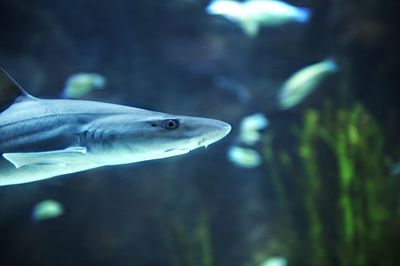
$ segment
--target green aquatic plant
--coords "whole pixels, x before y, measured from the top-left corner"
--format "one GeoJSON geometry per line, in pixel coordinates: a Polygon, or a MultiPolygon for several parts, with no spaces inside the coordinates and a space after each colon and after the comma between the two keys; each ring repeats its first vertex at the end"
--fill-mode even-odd
{"type": "Polygon", "coordinates": [[[327,265],[390,265],[391,261],[388,254],[394,255],[394,249],[386,244],[387,238],[394,230],[391,221],[396,218],[395,194],[390,186],[390,178],[385,167],[386,157],[384,147],[384,136],[376,120],[361,104],[349,109],[337,109],[327,106],[322,111],[310,110],[305,111],[301,125],[296,127],[291,136],[295,149],[282,150],[283,143],[287,143],[279,138],[272,140],[272,133],[268,133],[265,137],[264,157],[268,168],[268,178],[275,190],[281,208],[285,208],[283,220],[291,220],[286,223],[294,238],[291,244],[293,252],[291,260],[299,260],[308,265],[322,266],[327,265]],[[304,228],[296,224],[297,220],[293,220],[296,212],[296,219],[304,220],[307,233],[303,233],[304,228]],[[280,150],[280,156],[274,156],[274,150],[280,150]],[[296,192],[291,195],[287,192],[289,189],[296,192]],[[302,202],[299,213],[299,205],[292,202],[302,202]],[[303,250],[308,256],[299,255],[303,250]],[[301,242],[299,235],[306,236],[301,242]]]}
{"type": "Polygon", "coordinates": [[[302,130],[298,132],[299,146],[298,154],[301,159],[303,167],[305,181],[307,185],[307,188],[304,194],[304,202],[305,212],[307,213],[308,221],[311,226],[308,231],[309,242],[312,254],[311,260],[312,265],[327,265],[327,260],[323,243],[323,233],[324,227],[321,220],[318,203],[321,196],[321,174],[317,163],[318,149],[316,148],[320,119],[318,111],[310,110],[305,115],[302,130]]]}
{"type": "Polygon", "coordinates": [[[282,152],[277,156],[273,149],[272,145],[274,138],[273,133],[266,133],[264,141],[264,157],[268,167],[269,171],[269,178],[272,183],[275,190],[276,196],[278,200],[278,206],[282,213],[282,218],[288,229],[287,236],[291,240],[287,242],[294,242],[297,236],[295,235],[293,222],[294,220],[290,211],[290,206],[288,200],[288,193],[286,189],[285,185],[280,175],[280,172],[277,166],[280,163],[286,165],[290,164],[290,159],[287,158],[289,157],[284,155],[287,153],[282,152]]]}
{"type": "MultiPolygon", "coordinates": [[[[376,246],[386,247],[383,240],[386,222],[391,218],[389,206],[390,195],[386,194],[389,190],[389,177],[385,168],[384,137],[378,125],[372,116],[360,105],[356,105],[351,111],[340,109],[336,111],[336,115],[330,119],[325,119],[321,131],[321,137],[334,152],[337,164],[339,184],[338,206],[341,213],[341,220],[337,221],[341,224],[340,237],[340,254],[342,265],[364,265],[373,260],[370,254],[375,254],[376,246]]],[[[379,263],[384,266],[384,261],[379,263]]]]}
{"type": "Polygon", "coordinates": [[[195,223],[193,224],[188,223],[183,217],[177,214],[172,217],[167,227],[162,230],[163,239],[168,250],[170,266],[213,266],[212,240],[211,238],[209,216],[207,208],[203,207],[198,210],[195,219],[195,223]]]}
{"type": "MultiPolygon", "coordinates": [[[[395,253],[395,248],[388,244],[391,234],[396,232],[393,220],[397,219],[395,198],[399,190],[392,188],[390,178],[385,164],[387,160],[384,135],[374,117],[361,105],[357,105],[352,108],[337,108],[327,105],[322,111],[309,109],[304,112],[300,123],[284,134],[274,134],[273,128],[264,135],[262,153],[265,164],[266,178],[262,179],[273,194],[268,195],[269,202],[257,197],[259,206],[264,205],[265,217],[262,212],[257,212],[258,220],[249,220],[245,236],[240,240],[247,244],[244,253],[246,263],[240,265],[261,265],[270,258],[283,257],[288,260],[288,265],[331,266],[336,265],[348,266],[381,265],[386,266],[393,265],[391,258],[395,253]]],[[[189,217],[179,212],[168,213],[168,222],[162,224],[161,228],[170,266],[212,266],[218,264],[218,243],[213,242],[213,221],[209,205],[203,203],[190,211],[194,214],[189,217]]]]}

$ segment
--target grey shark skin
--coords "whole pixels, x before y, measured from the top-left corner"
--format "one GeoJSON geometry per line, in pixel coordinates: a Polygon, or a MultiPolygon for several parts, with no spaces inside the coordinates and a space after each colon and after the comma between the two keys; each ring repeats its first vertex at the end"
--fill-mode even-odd
{"type": "Polygon", "coordinates": [[[218,120],[195,117],[173,115],[125,106],[91,101],[58,99],[50,100],[35,98],[26,92],[5,72],[0,67],[0,186],[24,183],[35,181],[103,166],[123,164],[168,157],[186,153],[194,149],[211,144],[223,138],[230,132],[231,128],[229,124],[218,120]]]}

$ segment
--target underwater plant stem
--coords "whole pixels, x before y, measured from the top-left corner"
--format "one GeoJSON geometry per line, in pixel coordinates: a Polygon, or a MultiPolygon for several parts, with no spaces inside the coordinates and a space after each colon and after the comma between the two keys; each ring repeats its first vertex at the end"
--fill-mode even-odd
{"type": "Polygon", "coordinates": [[[315,111],[311,110],[306,112],[304,120],[304,128],[300,134],[299,155],[302,160],[305,172],[305,177],[307,181],[307,189],[305,192],[305,198],[304,203],[309,222],[309,237],[313,255],[310,262],[310,265],[320,266],[329,265],[323,243],[323,226],[318,209],[319,195],[321,185],[315,146],[315,141],[318,136],[318,128],[319,114],[315,111]]]}
{"type": "Polygon", "coordinates": [[[183,221],[178,218],[177,218],[173,220],[174,233],[176,237],[177,241],[178,248],[182,250],[182,257],[183,265],[192,266],[197,266],[195,252],[189,236],[188,231],[183,221]]]}
{"type": "Polygon", "coordinates": [[[263,153],[265,161],[268,163],[269,176],[278,199],[278,204],[288,228],[287,230],[289,235],[291,236],[293,246],[297,241],[298,239],[294,225],[294,220],[290,208],[287,192],[284,185],[282,178],[279,174],[276,166],[277,164],[274,153],[272,147],[272,142],[273,138],[272,134],[266,134],[264,140],[264,146],[263,153]]]}
{"type": "Polygon", "coordinates": [[[202,266],[213,266],[212,245],[210,234],[209,225],[209,220],[207,210],[204,208],[202,208],[199,214],[199,221],[196,230],[197,237],[199,241],[201,250],[201,254],[202,266]]]}
{"type": "Polygon", "coordinates": [[[163,239],[168,253],[169,259],[171,266],[180,266],[179,259],[179,257],[174,247],[175,247],[175,243],[171,229],[164,226],[160,226],[161,234],[163,239]]]}
{"type": "MultiPolygon", "coordinates": [[[[289,206],[288,202],[287,195],[284,185],[281,179],[275,166],[276,165],[275,158],[273,151],[271,147],[272,143],[272,135],[269,134],[265,136],[264,153],[264,157],[267,162],[268,162],[270,177],[274,187],[276,193],[278,198],[279,206],[282,210],[289,210],[289,206]]],[[[286,215],[290,216],[290,212],[287,212],[286,215]]]]}
{"type": "Polygon", "coordinates": [[[336,154],[338,163],[340,184],[340,191],[339,206],[340,206],[343,218],[343,225],[344,239],[346,243],[350,245],[353,240],[354,236],[353,219],[353,213],[351,203],[350,189],[352,178],[354,175],[354,168],[348,155],[347,145],[346,142],[346,138],[343,132],[338,132],[336,147],[336,154]]]}
{"type": "Polygon", "coordinates": [[[382,221],[388,217],[385,206],[379,196],[385,174],[382,172],[383,144],[383,139],[376,123],[360,104],[350,110],[338,110],[326,125],[321,137],[332,149],[335,153],[337,163],[339,179],[339,199],[338,204],[341,214],[341,237],[339,245],[341,265],[350,266],[362,266],[367,264],[371,258],[370,250],[375,250],[378,244],[382,239],[382,221]]]}

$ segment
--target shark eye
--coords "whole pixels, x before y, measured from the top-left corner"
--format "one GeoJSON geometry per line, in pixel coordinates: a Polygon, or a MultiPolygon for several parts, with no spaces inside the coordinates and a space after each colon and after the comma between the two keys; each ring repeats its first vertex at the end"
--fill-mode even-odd
{"type": "Polygon", "coordinates": [[[169,130],[175,129],[179,127],[179,121],[175,119],[166,119],[168,120],[163,120],[161,124],[162,127],[169,130]]]}

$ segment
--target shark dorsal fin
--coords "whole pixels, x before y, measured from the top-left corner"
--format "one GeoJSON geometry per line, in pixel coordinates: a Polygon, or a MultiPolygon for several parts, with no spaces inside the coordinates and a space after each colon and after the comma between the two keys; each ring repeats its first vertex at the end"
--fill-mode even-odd
{"type": "Polygon", "coordinates": [[[30,97],[30,96],[26,91],[22,89],[20,85],[18,85],[0,66],[0,112],[4,111],[6,109],[15,102],[18,98],[25,97],[30,97]]]}

